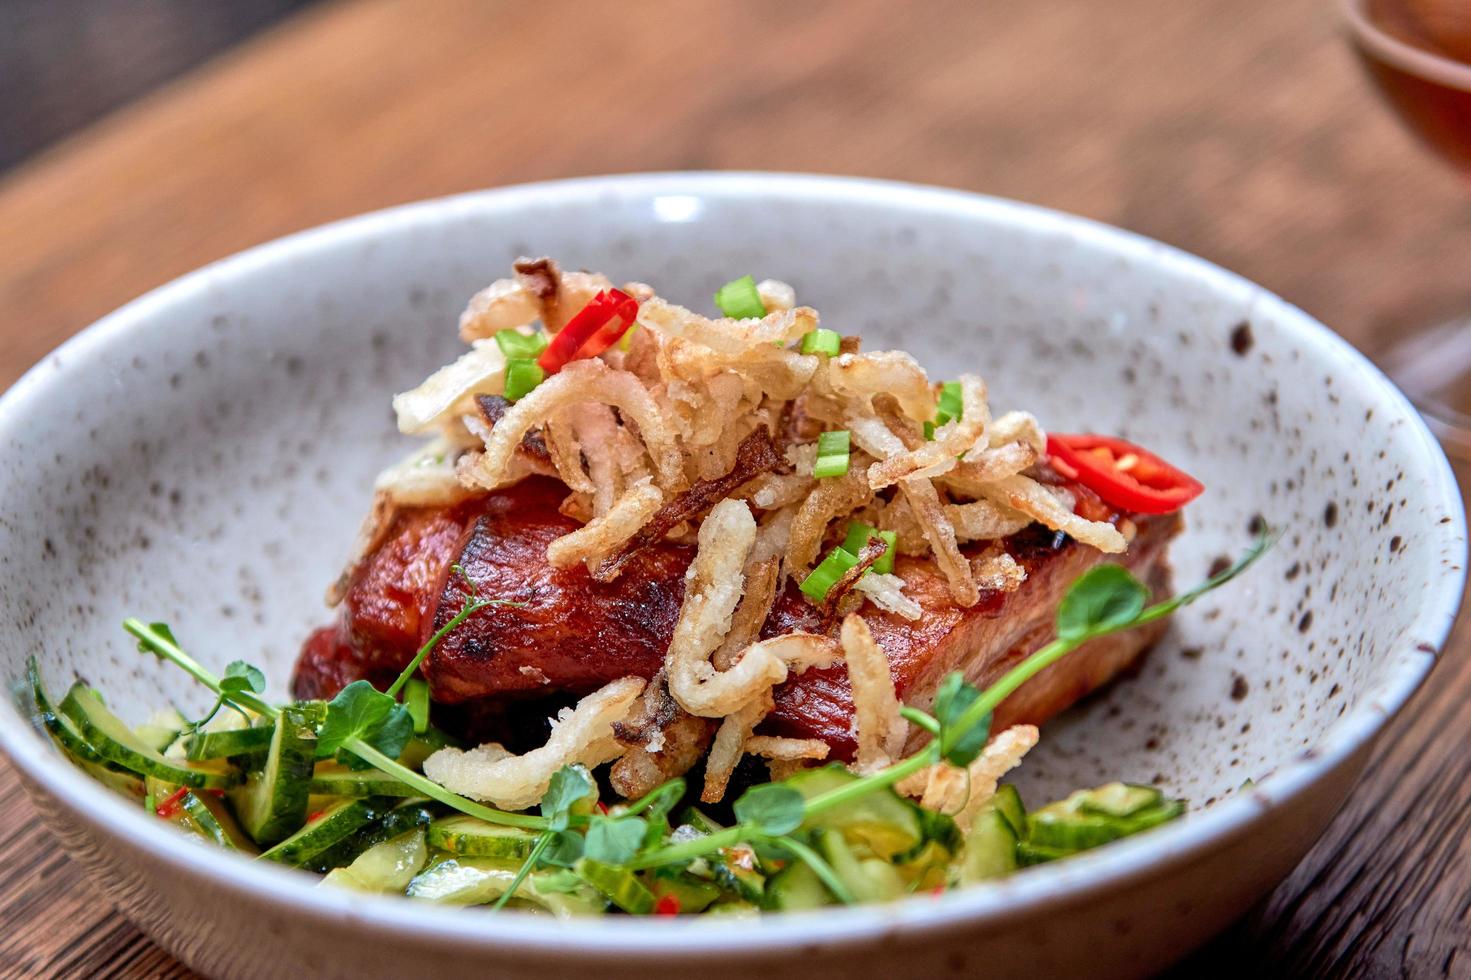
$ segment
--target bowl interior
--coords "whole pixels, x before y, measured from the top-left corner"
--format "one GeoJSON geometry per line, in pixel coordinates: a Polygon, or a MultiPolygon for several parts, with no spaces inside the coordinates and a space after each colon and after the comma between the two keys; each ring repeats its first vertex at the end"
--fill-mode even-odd
{"type": "Polygon", "coordinates": [[[984,200],[898,189],[875,197],[850,184],[753,178],[727,184],[674,179],[597,183],[461,198],[337,226],[231,259],[136,303],[46,361],[10,395],[0,424],[9,449],[0,468],[1,672],[14,682],[35,652],[53,689],[78,676],[100,686],[131,721],[168,702],[195,711],[208,701],[185,675],[136,652],[118,626],[126,615],[170,622],[186,647],[212,667],[240,657],[263,666],[281,695],[301,639],[330,615],[320,598],[348,552],[376,471],[409,446],[394,430],[388,399],[460,353],[454,322],[466,299],[522,254],[551,254],[564,262],[654,284],[664,295],[704,310],[721,282],[747,272],[789,280],[830,327],[914,352],[937,378],[976,368],[991,384],[993,405],[1031,409],[1049,429],[1122,433],[1195,473],[1208,486],[1173,553],[1179,586],[1246,548],[1263,519],[1283,532],[1279,546],[1248,576],[1181,613],[1142,669],[1053,724],[1020,776],[1030,800],[1113,778],[1159,783],[1199,805],[1218,800],[1307,750],[1419,642],[1427,608],[1460,557],[1438,452],[1378,375],[1282,302],[1175,252],[1055,216],[984,200]]]}

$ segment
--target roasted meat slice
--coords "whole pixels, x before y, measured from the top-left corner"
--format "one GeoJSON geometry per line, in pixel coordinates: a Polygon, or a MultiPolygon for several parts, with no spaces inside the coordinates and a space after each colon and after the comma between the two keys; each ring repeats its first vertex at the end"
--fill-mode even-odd
{"type": "MultiPolygon", "coordinates": [[[[653,676],[661,667],[683,597],[684,575],[694,550],[665,541],[634,556],[613,583],[596,582],[582,566],[556,570],[545,560],[547,542],[577,526],[558,510],[566,489],[555,480],[537,477],[455,508],[415,508],[399,513],[380,546],[359,565],[352,578],[340,624],[315,633],[305,646],[293,684],[297,697],[328,697],[353,679],[388,680],[409,661],[420,644],[462,608],[472,584],[478,595],[517,603],[484,609],[444,639],[423,666],[436,702],[447,703],[585,693],[621,676],[653,676]]],[[[927,707],[940,678],[957,668],[984,685],[1051,638],[1054,611],[1069,583],[1106,556],[1035,524],[1002,543],[1027,576],[1015,592],[989,591],[969,610],[953,604],[942,572],[928,559],[900,557],[896,570],[924,612],[914,623],[869,607],[863,613],[891,662],[897,693],[909,703],[927,707]]],[[[1044,721],[1112,678],[1158,637],[1162,624],[1091,643],[1016,691],[998,710],[997,725],[1044,721]]],[[[825,739],[839,759],[853,752],[851,689],[842,664],[794,677],[776,691],[776,708],[762,730],[775,734],[825,739]]],[[[1174,516],[1114,518],[1133,527],[1133,541],[1122,562],[1161,596],[1170,588],[1165,552],[1181,521],[1174,516]]],[[[764,635],[821,628],[819,612],[789,583],[766,624],[764,635]]]]}

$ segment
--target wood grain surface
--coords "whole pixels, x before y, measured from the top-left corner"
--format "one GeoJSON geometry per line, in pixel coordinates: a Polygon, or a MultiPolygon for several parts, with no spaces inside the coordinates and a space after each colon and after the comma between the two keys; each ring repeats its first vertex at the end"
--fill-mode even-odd
{"type": "MultiPolygon", "coordinates": [[[[1035,3],[760,0],[733,4],[661,0],[608,4],[366,0],[312,8],[64,142],[0,180],[0,382],[8,383],[60,341],[129,298],[222,255],[316,223],[409,200],[525,180],[650,169],[751,168],[849,173],[943,184],[1032,201],[1112,222],[1189,249],[1267,285],[1371,351],[1417,320],[1471,307],[1471,189],[1421,153],[1369,91],[1340,35],[1329,0],[1053,0],[1035,3]]],[[[1178,975],[1471,976],[1471,662],[1464,628],[1428,684],[1382,744],[1369,773],[1323,842],[1261,908],[1178,970],[1178,975]]],[[[7,976],[169,977],[190,975],[115,914],[48,839],[6,765],[0,762],[0,969],[7,976]]]]}

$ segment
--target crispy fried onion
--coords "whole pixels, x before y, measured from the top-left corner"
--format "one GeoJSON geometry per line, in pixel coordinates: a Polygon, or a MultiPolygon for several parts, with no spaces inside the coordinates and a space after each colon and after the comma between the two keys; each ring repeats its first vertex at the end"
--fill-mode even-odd
{"type": "MultiPolygon", "coordinates": [[[[483,442],[489,437],[489,432],[500,420],[512,404],[500,395],[477,395],[475,402],[486,429],[476,433],[483,442]]],[[[520,449],[526,456],[539,462],[547,464],[551,463],[550,453],[542,434],[539,430],[528,430],[521,440],[520,449]]]]}
{"type": "Polygon", "coordinates": [[[765,428],[757,427],[738,445],[735,462],[729,472],[717,478],[698,481],[688,489],[650,514],[646,520],[616,553],[612,553],[593,570],[594,578],[606,582],[615,579],[631,556],[658,543],[676,526],[694,518],[717,502],[726,498],[738,488],[758,476],[782,466],[783,461],[776,451],[769,434],[765,428]]]}
{"type": "Polygon", "coordinates": [[[503,389],[506,358],[493,340],[476,340],[469,351],[452,363],[439,369],[416,388],[395,396],[392,402],[399,430],[407,435],[432,431],[457,416],[473,409],[473,395],[499,392],[503,389]]]}
{"type": "Polygon", "coordinates": [[[938,493],[932,482],[925,479],[910,478],[900,482],[900,487],[925,538],[931,544],[936,562],[947,580],[952,599],[960,606],[968,608],[978,601],[979,593],[969,562],[960,552],[954,528],[946,518],[938,493]]]}
{"type": "MultiPolygon", "coordinates": [[[[983,439],[990,416],[984,383],[976,375],[962,374],[959,381],[963,408],[961,418],[948,421],[935,430],[933,440],[914,445],[912,438],[912,423],[899,433],[906,446],[906,451],[881,459],[868,468],[868,479],[873,489],[878,490],[907,478],[938,476],[956,469],[957,458],[971,451],[983,439]]],[[[886,417],[885,424],[894,432],[897,426],[886,417]]],[[[884,412],[877,398],[874,405],[884,412]]]]}
{"type": "Polygon", "coordinates": [[[590,571],[633,538],[645,524],[659,509],[664,499],[662,490],[646,480],[630,488],[603,516],[597,516],[581,527],[557,538],[548,545],[546,553],[548,562],[554,567],[565,568],[586,561],[590,571]]]}
{"type": "Polygon", "coordinates": [[[715,735],[706,762],[704,783],[701,795],[702,802],[715,803],[723,799],[731,776],[745,752],[745,747],[755,728],[775,706],[769,689],[762,695],[725,717],[715,735]]]}
{"type": "Polygon", "coordinates": [[[463,449],[462,444],[445,436],[440,436],[411,453],[379,474],[374,483],[375,493],[385,493],[399,506],[448,506],[476,495],[476,491],[461,484],[456,476],[455,464],[463,449]]]}
{"type": "Polygon", "coordinates": [[[1019,764],[1026,752],[1038,743],[1039,730],[1031,725],[1016,725],[992,736],[979,756],[966,769],[940,762],[922,770],[897,785],[898,792],[919,798],[923,807],[952,815],[962,827],[967,827],[980,807],[994,796],[1000,778],[1019,764]]]}
{"type": "Polygon", "coordinates": [[[716,670],[724,671],[731,667],[740,653],[757,640],[774,604],[779,580],[780,562],[775,556],[754,560],[754,551],[748,558],[745,570],[744,593],[733,614],[730,628],[710,659],[716,670]]]}
{"type": "Polygon", "coordinates": [[[871,772],[886,766],[899,757],[908,733],[908,725],[899,713],[901,706],[896,694],[887,656],[875,641],[866,622],[859,615],[851,614],[843,620],[840,638],[851,684],[855,711],[853,722],[857,740],[856,767],[859,772],[871,772]]]}
{"type": "Polygon", "coordinates": [[[903,351],[879,351],[862,354],[840,354],[829,362],[828,379],[832,389],[837,395],[869,402],[876,395],[889,394],[895,397],[906,414],[913,419],[929,419],[935,415],[936,401],[932,387],[924,371],[913,357],[903,351]]]}
{"type": "Polygon", "coordinates": [[[545,795],[553,773],[564,765],[580,764],[591,768],[618,757],[625,749],[613,736],[613,723],[623,718],[646,684],[640,677],[624,677],[581,699],[574,708],[562,710],[545,745],[518,757],[494,742],[468,750],[443,748],[424,759],[423,770],[428,778],[454,792],[510,810],[520,810],[534,805],[545,795]]]}
{"type": "Polygon", "coordinates": [[[1062,531],[1077,540],[1107,553],[1120,553],[1126,549],[1126,540],[1114,525],[1105,521],[1090,521],[1076,515],[1059,501],[1047,488],[1026,476],[1014,475],[980,488],[981,494],[987,499],[1029,516],[1053,530],[1062,531]]]}
{"type": "Polygon", "coordinates": [[[945,517],[953,527],[958,541],[994,540],[1015,534],[1032,523],[1032,517],[989,500],[981,500],[968,503],[947,505],[944,509],[945,517]]]}
{"type": "Polygon", "coordinates": [[[816,558],[830,522],[863,506],[872,496],[872,491],[862,473],[861,467],[850,463],[850,470],[841,477],[823,479],[801,504],[794,517],[790,530],[784,570],[786,574],[796,576],[805,573],[816,558]]]}
{"type": "Polygon", "coordinates": [[[665,662],[671,694],[687,712],[704,717],[723,718],[786,679],[789,671],[830,664],[838,651],[832,641],[810,634],[794,633],[751,644],[726,671],[717,671],[710,658],[731,626],[732,614],[743,589],[743,566],[756,536],[756,525],[745,503],[728,499],[716,505],[705,518],[698,535],[698,551],[686,575],[684,599],[665,662]]]}
{"type": "Polygon", "coordinates": [[[683,462],[675,437],[664,421],[658,405],[640,380],[631,373],[612,370],[600,359],[585,359],[573,362],[514,404],[493,429],[484,451],[470,466],[461,466],[460,476],[474,485],[494,489],[505,484],[510,460],[525,433],[539,422],[544,422],[562,408],[582,402],[596,402],[616,407],[623,416],[635,423],[654,467],[658,485],[667,492],[678,490],[683,482],[683,462]]]}
{"type": "Polygon", "coordinates": [[[905,581],[894,574],[871,573],[860,578],[853,588],[861,593],[879,609],[899,616],[910,621],[916,621],[921,617],[923,610],[919,603],[904,593],[905,581]]]}
{"type": "Polygon", "coordinates": [[[771,736],[750,736],[745,743],[745,753],[760,756],[770,760],[788,762],[812,760],[819,761],[826,758],[830,750],[829,745],[821,739],[811,738],[798,738],[771,736]]]}
{"type": "Polygon", "coordinates": [[[1012,592],[1019,588],[1026,578],[1026,571],[998,544],[992,544],[979,556],[972,560],[973,573],[980,588],[993,591],[1012,592]]]}
{"type": "Polygon", "coordinates": [[[467,342],[491,337],[500,330],[523,327],[539,319],[553,333],[561,329],[567,320],[589,302],[597,292],[610,287],[611,283],[605,276],[583,272],[562,273],[550,258],[533,259],[521,258],[514,263],[515,278],[498,280],[474,296],[460,317],[459,330],[461,338],[467,342]]]}

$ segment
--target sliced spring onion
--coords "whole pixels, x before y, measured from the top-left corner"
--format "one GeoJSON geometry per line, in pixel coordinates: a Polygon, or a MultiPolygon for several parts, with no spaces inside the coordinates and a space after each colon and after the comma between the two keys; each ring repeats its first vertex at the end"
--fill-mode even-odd
{"type": "Polygon", "coordinates": [[[932,440],[936,429],[954,419],[960,419],[963,415],[963,407],[960,382],[950,381],[942,384],[936,416],[933,421],[924,423],[924,435],[927,440],[932,440]]]}
{"type": "Polygon", "coordinates": [[[885,552],[871,567],[871,571],[881,574],[891,573],[893,569],[897,535],[895,531],[881,531],[861,521],[851,521],[845,539],[841,547],[846,551],[856,556],[873,536],[879,536],[887,545],[885,552]]]}
{"type": "Polygon", "coordinates": [[[837,582],[847,571],[857,564],[858,557],[840,547],[836,547],[803,579],[799,587],[802,592],[814,601],[821,602],[837,582]]]}
{"type": "Polygon", "coordinates": [[[714,303],[726,317],[738,319],[763,318],[766,314],[766,309],[759,296],[754,279],[750,274],[724,284],[714,296],[714,303]]]}
{"type": "Polygon", "coordinates": [[[841,336],[838,332],[823,328],[819,328],[809,332],[802,337],[800,350],[802,354],[824,354],[830,356],[836,356],[841,350],[841,336]]]}
{"type": "Polygon", "coordinates": [[[404,691],[404,703],[408,710],[413,722],[413,729],[416,734],[422,734],[427,730],[429,714],[429,690],[426,682],[417,678],[413,678],[408,681],[404,691]]]}
{"type": "Polygon", "coordinates": [[[507,359],[536,359],[547,346],[547,341],[544,335],[539,332],[526,334],[512,328],[499,330],[494,336],[494,340],[507,359]]]}
{"type": "Polygon", "coordinates": [[[819,435],[817,446],[817,456],[813,470],[814,477],[820,478],[842,476],[848,472],[850,457],[850,434],[848,430],[825,431],[819,435]]]}
{"type": "Polygon", "coordinates": [[[515,402],[538,386],[545,379],[545,372],[535,360],[524,358],[511,358],[507,362],[505,374],[504,396],[508,401],[515,402]]]}

